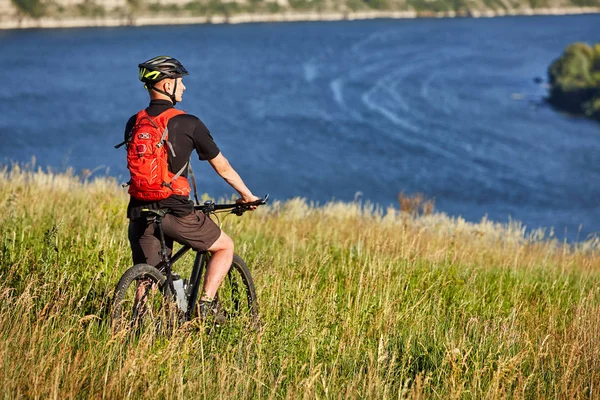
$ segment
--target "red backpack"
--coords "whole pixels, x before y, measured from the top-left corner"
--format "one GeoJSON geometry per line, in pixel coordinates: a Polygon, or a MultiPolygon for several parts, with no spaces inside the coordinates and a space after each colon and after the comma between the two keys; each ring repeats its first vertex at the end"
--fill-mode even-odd
{"type": "Polygon", "coordinates": [[[128,191],[131,196],[139,200],[150,201],[156,201],[165,199],[174,194],[185,196],[190,196],[190,186],[187,178],[181,175],[188,165],[189,161],[175,174],[168,170],[168,150],[175,156],[172,145],[168,140],[168,122],[173,117],[186,112],[171,108],[155,117],[150,117],[145,110],[138,112],[135,124],[130,133],[128,140],[121,144],[127,144],[127,166],[130,172],[130,178],[128,191]]]}

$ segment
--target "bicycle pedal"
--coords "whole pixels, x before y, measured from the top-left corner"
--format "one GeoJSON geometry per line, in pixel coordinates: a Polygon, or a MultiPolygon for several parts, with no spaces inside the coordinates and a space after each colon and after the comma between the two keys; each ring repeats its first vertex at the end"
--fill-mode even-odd
{"type": "MultiPolygon", "coordinates": [[[[181,276],[176,272],[172,271],[171,274],[172,279],[173,281],[180,280],[181,278],[181,276]]],[[[159,271],[163,274],[162,275],[166,277],[167,275],[166,271],[165,270],[161,268],[159,271]]]]}
{"type": "MultiPolygon", "coordinates": [[[[181,277],[177,272],[173,271],[171,271],[172,279],[175,280],[181,279],[181,277]]],[[[168,276],[167,275],[166,267],[163,265],[162,267],[158,268],[159,272],[164,276],[168,276]]]]}
{"type": "Polygon", "coordinates": [[[224,325],[227,321],[227,314],[226,312],[217,301],[214,300],[209,302],[207,301],[202,301],[199,303],[200,313],[200,318],[205,322],[210,320],[214,324],[219,326],[224,325]]]}

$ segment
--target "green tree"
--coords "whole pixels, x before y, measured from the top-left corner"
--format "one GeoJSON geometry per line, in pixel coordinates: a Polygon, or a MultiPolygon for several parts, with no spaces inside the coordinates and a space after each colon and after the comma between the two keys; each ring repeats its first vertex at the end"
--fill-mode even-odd
{"type": "Polygon", "coordinates": [[[202,15],[206,14],[207,10],[207,6],[202,2],[198,0],[196,0],[188,3],[184,6],[184,10],[189,12],[193,15],[202,15]]]}
{"type": "Polygon", "coordinates": [[[11,0],[20,13],[31,17],[36,19],[44,16],[45,12],[45,7],[41,0],[11,0]]]}
{"type": "Polygon", "coordinates": [[[388,1],[386,0],[363,0],[365,4],[371,8],[376,9],[382,10],[387,8],[388,6],[388,1]]]}
{"type": "Polygon", "coordinates": [[[549,102],[559,108],[568,112],[583,114],[600,120],[600,44],[591,47],[584,43],[574,43],[566,48],[562,56],[553,62],[548,69],[548,78],[551,86],[549,102]]]}
{"type": "Polygon", "coordinates": [[[77,6],[81,15],[85,16],[94,17],[105,17],[106,11],[104,7],[96,3],[92,0],[87,0],[77,5],[77,6]]]}
{"type": "Polygon", "coordinates": [[[127,4],[130,12],[133,14],[134,14],[140,11],[142,7],[142,0],[127,0],[127,4]]]}

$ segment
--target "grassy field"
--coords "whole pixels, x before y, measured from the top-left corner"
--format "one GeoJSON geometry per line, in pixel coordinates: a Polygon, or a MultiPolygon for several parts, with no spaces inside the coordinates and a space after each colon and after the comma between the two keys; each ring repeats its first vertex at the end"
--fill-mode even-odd
{"type": "Polygon", "coordinates": [[[111,333],[107,310],[116,281],[130,265],[125,213],[128,197],[115,181],[105,179],[82,181],[70,175],[0,168],[0,358],[2,372],[0,383],[2,398],[177,398],[377,398],[600,398],[600,243],[596,238],[572,247],[547,237],[540,231],[527,236],[521,224],[499,225],[485,220],[477,225],[436,213],[419,217],[364,205],[335,203],[315,207],[300,199],[271,204],[241,218],[231,216],[222,221],[225,230],[236,240],[236,252],[245,258],[255,278],[264,328],[256,331],[223,327],[209,335],[202,329],[183,329],[168,337],[145,335],[135,340],[111,333]]]}

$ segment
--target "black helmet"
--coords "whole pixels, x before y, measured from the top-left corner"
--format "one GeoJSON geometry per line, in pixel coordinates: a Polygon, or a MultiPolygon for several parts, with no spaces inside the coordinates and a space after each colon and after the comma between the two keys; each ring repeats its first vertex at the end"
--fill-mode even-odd
{"type": "Polygon", "coordinates": [[[188,72],[179,61],[174,58],[167,56],[157,56],[138,65],[139,69],[139,78],[141,82],[152,84],[166,78],[170,78],[175,79],[189,74],[188,72]]]}

